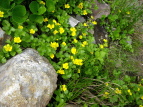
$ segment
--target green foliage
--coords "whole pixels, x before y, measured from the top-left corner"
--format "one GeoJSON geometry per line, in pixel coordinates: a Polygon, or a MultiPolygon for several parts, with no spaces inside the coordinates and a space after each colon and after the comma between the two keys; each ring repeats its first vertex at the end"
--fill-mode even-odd
{"type": "MultiPolygon", "coordinates": [[[[78,104],[81,104],[85,107],[89,106],[94,107],[111,105],[112,106],[118,106],[123,107],[123,106],[132,104],[135,105],[143,105],[142,102],[143,96],[142,88],[143,81],[139,81],[140,86],[136,82],[135,77],[131,77],[122,71],[130,70],[128,68],[132,69],[130,64],[127,64],[127,58],[125,53],[122,49],[129,50],[133,52],[131,35],[135,32],[134,27],[135,22],[140,19],[142,8],[137,6],[131,5],[135,3],[133,0],[128,4],[122,0],[108,1],[108,3],[111,3],[111,14],[107,18],[103,17],[100,19],[102,20],[101,24],[105,26],[108,32],[109,37],[112,42],[107,41],[109,40],[104,39],[104,44],[93,44],[94,39],[93,35],[88,31],[94,28],[94,20],[91,18],[86,18],[86,21],[82,23],[80,22],[77,26],[73,27],[70,26],[69,21],[70,16],[76,14],[84,16],[91,13],[92,4],[94,0],[87,1],[83,0],[68,0],[70,1],[62,0],[43,0],[45,1],[37,0],[28,0],[30,1],[22,0],[0,0],[0,11],[4,13],[0,18],[1,25],[6,34],[11,35],[11,38],[6,41],[6,43],[0,51],[0,62],[4,63],[10,58],[22,52],[23,49],[28,48],[33,48],[37,50],[39,54],[47,58],[53,66],[58,74],[58,86],[51,101],[48,105],[50,107],[63,107],[69,102],[74,102],[78,104]],[[122,62],[125,62],[128,66],[126,70],[124,66],[122,66],[122,62]],[[115,43],[117,43],[117,47],[114,47],[113,41],[115,43]],[[121,49],[120,44],[123,48],[121,49]],[[120,53],[121,50],[123,53],[120,53]]],[[[129,0],[126,1],[129,3],[129,0]]],[[[93,8],[97,8],[96,6],[93,8]]]]}

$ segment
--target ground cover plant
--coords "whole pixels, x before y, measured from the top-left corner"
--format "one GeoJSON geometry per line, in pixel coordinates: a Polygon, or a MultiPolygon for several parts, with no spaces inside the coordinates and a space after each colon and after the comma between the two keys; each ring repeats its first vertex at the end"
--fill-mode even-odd
{"type": "Polygon", "coordinates": [[[6,41],[6,43],[0,51],[0,62],[5,63],[7,59],[8,59],[17,54],[22,52],[23,49],[28,48],[33,48],[37,50],[40,54],[48,59],[58,73],[58,86],[51,101],[47,106],[50,107],[64,107],[68,103],[72,103],[82,105],[85,107],[112,106],[118,107],[131,106],[129,105],[143,107],[143,79],[137,82],[135,76],[131,77],[124,72],[123,71],[122,67],[117,67],[115,64],[123,62],[127,59],[126,54],[117,54],[121,51],[123,52],[125,51],[134,52],[134,49],[132,45],[133,34],[136,33],[134,27],[137,21],[141,19],[143,11],[142,7],[137,4],[138,0],[106,0],[107,3],[111,5],[111,14],[107,17],[104,16],[100,19],[102,23],[97,23],[90,14],[92,13],[91,8],[99,8],[96,5],[92,7],[93,0],[84,1],[86,0],[42,0],[0,0],[0,20],[2,29],[9,35],[11,35],[10,39],[6,41]],[[88,31],[93,28],[95,24],[100,24],[105,27],[107,31],[109,36],[109,40],[103,38],[103,44],[93,44],[94,39],[93,35],[88,31]],[[79,14],[86,18],[86,21],[77,25],[78,26],[72,27],[69,23],[69,17],[79,14]]]}

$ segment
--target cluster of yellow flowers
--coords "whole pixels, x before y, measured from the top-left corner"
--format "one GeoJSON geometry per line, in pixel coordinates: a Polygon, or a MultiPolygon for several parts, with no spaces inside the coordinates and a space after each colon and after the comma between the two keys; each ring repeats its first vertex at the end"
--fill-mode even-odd
{"type": "Polygon", "coordinates": [[[82,47],[86,47],[84,46],[88,45],[87,41],[83,41],[85,42],[82,42],[82,47]]]}
{"type": "Polygon", "coordinates": [[[130,94],[128,95],[132,95],[132,93],[130,89],[126,91],[130,94]]]}
{"type": "MultiPolygon", "coordinates": [[[[4,49],[4,50],[8,52],[12,51],[13,47],[9,44],[7,44],[3,47],[4,49]]],[[[22,40],[21,41],[20,37],[14,37],[14,43],[20,43],[22,40]]]]}
{"type": "Polygon", "coordinates": [[[107,39],[103,39],[104,44],[100,44],[99,46],[101,49],[105,47],[108,47],[108,40],[107,39]]]}
{"type": "Polygon", "coordinates": [[[71,27],[70,30],[72,32],[71,35],[74,36],[76,35],[76,28],[75,27],[71,27]]]}

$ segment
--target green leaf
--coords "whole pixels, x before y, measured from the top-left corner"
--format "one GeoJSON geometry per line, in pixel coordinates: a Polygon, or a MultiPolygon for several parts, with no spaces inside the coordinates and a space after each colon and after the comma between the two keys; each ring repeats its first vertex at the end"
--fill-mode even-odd
{"type": "Polygon", "coordinates": [[[10,3],[11,0],[0,0],[0,7],[4,9],[10,9],[11,8],[10,3]]]}
{"type": "Polygon", "coordinates": [[[55,4],[53,0],[46,0],[47,11],[50,12],[54,11],[55,9],[55,4]]]}
{"type": "Polygon", "coordinates": [[[23,17],[26,13],[26,9],[25,6],[22,5],[18,5],[14,7],[12,11],[12,15],[15,16],[23,17]]]}
{"type": "Polygon", "coordinates": [[[26,10],[25,6],[21,5],[18,5],[14,7],[12,11],[12,18],[15,22],[20,23],[22,23],[27,19],[26,10]]]}
{"type": "Polygon", "coordinates": [[[42,15],[37,15],[31,14],[33,15],[30,15],[29,19],[34,22],[41,23],[42,23],[44,19],[42,15]]]}
{"type": "Polygon", "coordinates": [[[41,6],[38,10],[38,15],[41,15],[46,12],[46,8],[43,6],[41,6]]]}
{"type": "Polygon", "coordinates": [[[19,4],[25,0],[14,0],[15,3],[19,4]]]}
{"type": "Polygon", "coordinates": [[[10,52],[11,56],[15,56],[16,52],[12,51],[10,52]]]}
{"type": "Polygon", "coordinates": [[[1,60],[2,63],[5,63],[6,62],[6,58],[4,56],[1,60]]]}
{"type": "Polygon", "coordinates": [[[37,14],[38,13],[39,5],[36,1],[32,1],[29,6],[30,10],[33,14],[37,14]]]}

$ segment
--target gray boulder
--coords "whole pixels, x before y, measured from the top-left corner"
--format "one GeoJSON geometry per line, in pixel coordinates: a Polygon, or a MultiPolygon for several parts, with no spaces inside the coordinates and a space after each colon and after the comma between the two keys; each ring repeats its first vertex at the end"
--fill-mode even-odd
{"type": "Polygon", "coordinates": [[[100,3],[96,0],[95,1],[95,2],[92,6],[93,8],[95,4],[96,6],[97,4],[98,8],[97,10],[93,9],[92,10],[92,14],[95,20],[102,17],[103,15],[108,16],[110,13],[110,6],[108,4],[104,3],[100,3]]]}
{"type": "Polygon", "coordinates": [[[23,53],[19,54],[7,61],[7,63],[1,66],[0,67],[0,107],[44,107],[47,105],[51,98],[53,94],[53,93],[57,86],[56,81],[57,83],[57,76],[56,72],[52,66],[46,58],[40,56],[36,50],[28,48],[30,49],[26,49],[23,53]]]}

